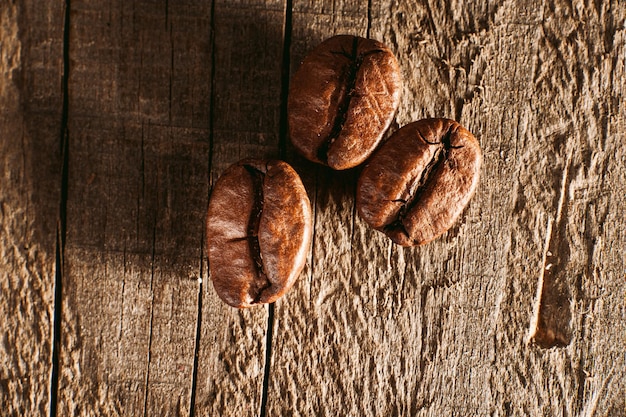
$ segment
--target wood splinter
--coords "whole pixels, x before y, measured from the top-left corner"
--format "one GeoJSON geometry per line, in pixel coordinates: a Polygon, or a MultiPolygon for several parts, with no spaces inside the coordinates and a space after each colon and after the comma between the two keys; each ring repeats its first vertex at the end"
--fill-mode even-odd
{"type": "Polygon", "coordinates": [[[567,346],[571,340],[571,312],[570,308],[571,298],[565,280],[559,276],[559,260],[552,247],[556,239],[552,239],[552,220],[549,218],[547,227],[546,240],[541,271],[538,283],[535,305],[530,325],[528,343],[534,343],[543,348],[562,347],[567,346]]]}

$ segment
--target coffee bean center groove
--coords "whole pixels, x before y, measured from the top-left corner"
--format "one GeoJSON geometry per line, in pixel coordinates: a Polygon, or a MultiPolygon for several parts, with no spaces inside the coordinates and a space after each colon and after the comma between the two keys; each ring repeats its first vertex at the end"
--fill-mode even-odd
{"type": "Polygon", "coordinates": [[[410,238],[410,234],[406,229],[404,223],[404,219],[418,203],[432,175],[447,158],[450,149],[455,149],[462,148],[462,146],[451,146],[451,137],[453,133],[453,128],[451,127],[442,138],[440,142],[436,142],[428,141],[424,136],[421,131],[417,130],[418,135],[422,141],[431,146],[437,146],[438,148],[429,162],[418,177],[417,177],[407,185],[408,195],[405,199],[398,199],[393,202],[403,203],[395,220],[384,227],[384,232],[390,232],[395,230],[399,230],[405,235],[410,238]]]}
{"type": "Polygon", "coordinates": [[[359,55],[358,51],[359,38],[354,36],[350,53],[344,50],[340,51],[331,51],[333,54],[345,56],[350,60],[350,64],[346,66],[344,73],[340,78],[346,85],[345,92],[339,99],[339,105],[333,121],[332,129],[318,150],[317,157],[326,164],[328,160],[328,153],[330,148],[334,142],[339,136],[347,119],[351,100],[355,95],[355,88],[359,70],[366,56],[376,53],[385,52],[381,49],[375,49],[359,55]]]}
{"type": "Polygon", "coordinates": [[[247,227],[247,238],[249,245],[251,255],[253,259],[258,279],[254,281],[259,284],[255,290],[256,294],[252,303],[258,303],[264,290],[270,287],[271,283],[267,277],[264,267],[258,235],[260,223],[263,212],[264,195],[263,188],[265,174],[251,165],[243,165],[251,176],[253,184],[254,200],[247,227]]]}

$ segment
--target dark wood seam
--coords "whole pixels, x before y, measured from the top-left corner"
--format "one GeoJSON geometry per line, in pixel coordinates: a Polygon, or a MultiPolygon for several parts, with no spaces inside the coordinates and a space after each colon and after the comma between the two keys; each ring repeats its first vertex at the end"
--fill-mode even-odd
{"type": "MultiPolygon", "coordinates": [[[[204,283],[203,284],[204,272],[204,261],[205,251],[204,244],[206,237],[205,233],[206,229],[205,217],[203,217],[201,226],[203,231],[201,235],[200,249],[200,281],[198,290],[197,315],[193,365],[189,411],[189,417],[195,417],[197,383],[198,377],[199,355],[202,327],[203,297],[204,283]]],[[[214,130],[215,76],[215,33],[214,29],[215,17],[215,0],[212,0],[210,10],[210,25],[209,44],[211,49],[210,56],[210,76],[209,83],[210,87],[208,131],[209,139],[209,149],[207,171],[207,175],[209,188],[207,198],[207,206],[205,212],[208,211],[208,200],[212,185],[212,180],[211,176],[213,157],[214,130]]],[[[210,279],[209,274],[208,263],[207,262],[206,273],[207,279],[210,279]]]]}
{"type": "MultiPolygon", "coordinates": [[[[279,137],[279,154],[281,159],[285,159],[286,153],[286,146],[288,130],[287,106],[290,72],[290,54],[292,30],[292,22],[293,4],[292,0],[286,0],[285,9],[283,31],[283,48],[281,70],[280,112],[279,137]]],[[[259,415],[261,417],[266,417],[267,409],[272,352],[272,341],[274,329],[274,316],[275,306],[272,302],[268,308],[268,315],[266,335],[265,356],[264,372],[263,379],[261,401],[259,415]]]]}
{"type": "Polygon", "coordinates": [[[63,50],[62,55],[63,59],[62,92],[62,107],[60,141],[62,157],[61,182],[61,194],[59,210],[59,220],[57,226],[57,231],[55,265],[54,292],[53,328],[52,345],[52,367],[50,381],[50,402],[49,413],[50,417],[57,417],[59,375],[59,365],[62,310],[62,290],[64,271],[64,259],[67,225],[67,214],[69,159],[69,131],[68,127],[69,111],[69,83],[70,61],[69,57],[70,39],[70,0],[65,0],[63,39],[63,50]]]}

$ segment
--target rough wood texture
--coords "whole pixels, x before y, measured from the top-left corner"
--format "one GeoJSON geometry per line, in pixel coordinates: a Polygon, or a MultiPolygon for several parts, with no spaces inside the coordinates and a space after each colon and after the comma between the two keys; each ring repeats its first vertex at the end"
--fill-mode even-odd
{"type": "Polygon", "coordinates": [[[8,415],[170,415],[175,416],[252,415],[459,415],[626,416],[626,314],[624,294],[626,223],[620,209],[626,204],[626,153],[622,145],[626,123],[626,4],[622,1],[471,2],[316,0],[115,1],[105,3],[71,0],[69,11],[69,59],[63,63],[64,3],[0,2],[0,179],[0,312],[4,317],[0,347],[0,409],[8,415]],[[485,155],[480,187],[459,223],[441,238],[423,247],[403,250],[355,216],[354,195],[359,168],[338,173],[303,160],[285,140],[286,82],[308,50],[337,32],[369,36],[387,43],[398,56],[406,83],[394,129],[426,116],[455,118],[478,137],[485,155]],[[232,162],[250,156],[284,157],[301,174],[315,210],[314,239],[306,269],[291,291],[272,308],[230,309],[217,298],[207,274],[203,226],[211,185],[232,162]],[[69,71],[67,119],[68,139],[67,178],[63,186],[63,95],[61,78],[65,67],[69,71]],[[62,317],[58,376],[52,374],[53,310],[62,317]],[[56,261],[57,221],[66,219],[65,245],[56,261]],[[54,274],[61,272],[62,303],[54,306],[54,274]],[[50,395],[58,381],[58,402],[50,395]]]}
{"type": "Polygon", "coordinates": [[[189,415],[191,399],[200,274],[202,262],[203,217],[207,206],[208,183],[210,64],[210,5],[198,2],[113,2],[101,3],[72,1],[70,21],[69,137],[68,218],[63,284],[63,320],[58,415],[189,415]]]}
{"type": "Polygon", "coordinates": [[[56,245],[61,183],[61,133],[63,93],[61,88],[63,39],[63,4],[59,2],[38,3],[29,1],[12,2],[2,0],[0,4],[0,172],[0,293],[0,408],[2,416],[48,415],[50,406],[50,383],[51,379],[56,245]]]}
{"type": "MultiPolygon", "coordinates": [[[[350,215],[353,188],[323,181],[317,182],[317,216],[311,277],[299,286],[300,294],[278,303],[275,346],[269,396],[270,415],[312,415],[323,410],[340,410],[343,415],[616,415],[624,414],[624,343],[623,258],[620,249],[624,231],[619,212],[624,196],[624,154],[620,139],[624,130],[624,7],[617,4],[571,6],[560,2],[536,6],[508,3],[500,7],[484,4],[469,6],[406,2],[372,8],[356,29],[392,45],[402,62],[407,85],[397,120],[400,126],[419,118],[436,116],[456,118],[478,136],[486,156],[480,189],[458,226],[428,246],[407,250],[394,246],[350,215]],[[545,350],[527,342],[539,278],[546,268],[552,284],[543,298],[545,325],[571,335],[564,348],[545,350]],[[545,307],[555,297],[566,311],[557,313],[545,307]],[[552,236],[545,237],[548,220],[554,224],[552,236]]],[[[311,27],[321,12],[294,3],[294,38],[311,27]]],[[[356,7],[347,1],[315,6],[332,13],[336,28],[338,11],[356,7]]]]}

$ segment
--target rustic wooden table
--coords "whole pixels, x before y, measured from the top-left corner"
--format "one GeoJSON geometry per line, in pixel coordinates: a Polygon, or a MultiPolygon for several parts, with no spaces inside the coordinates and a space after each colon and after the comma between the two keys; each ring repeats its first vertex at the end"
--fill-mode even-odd
{"type": "Polygon", "coordinates": [[[622,1],[526,1],[340,0],[0,1],[0,384],[1,416],[365,416],[528,416],[626,416],[625,305],[626,107],[626,3],[622,1]],[[355,216],[354,193],[358,169],[336,173],[307,162],[295,154],[286,137],[285,107],[289,78],[308,49],[337,32],[381,39],[397,53],[406,83],[393,129],[424,117],[452,117],[475,133],[485,153],[480,187],[457,226],[433,243],[414,249],[398,248],[355,216]],[[314,208],[314,240],[305,270],[292,290],[273,306],[238,310],[226,306],[216,297],[207,272],[203,225],[211,185],[229,164],[250,156],[283,157],[301,174],[314,208]]]}

